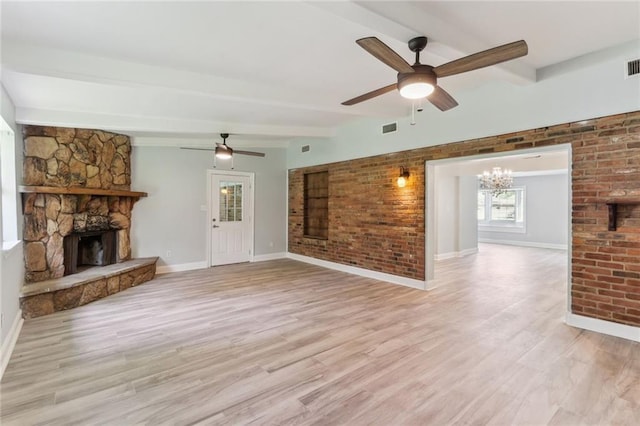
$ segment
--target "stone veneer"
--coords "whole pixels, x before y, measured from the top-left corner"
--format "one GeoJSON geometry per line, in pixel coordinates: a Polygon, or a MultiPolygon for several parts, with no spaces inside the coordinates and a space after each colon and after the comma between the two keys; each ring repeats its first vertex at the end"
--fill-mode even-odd
{"type": "Polygon", "coordinates": [[[130,171],[130,137],[98,130],[35,126],[23,126],[24,148],[23,179],[24,185],[63,187],[74,187],[129,190],[131,180],[130,171]]]}
{"type": "Polygon", "coordinates": [[[562,144],[571,144],[572,176],[571,311],[577,314],[640,327],[640,110],[629,113],[529,130],[372,157],[289,170],[289,204],[288,247],[290,252],[330,261],[421,280],[425,278],[425,161],[498,152],[515,152],[520,149],[562,144]],[[329,219],[328,240],[304,238],[304,173],[329,171],[329,219]],[[618,208],[618,227],[616,231],[608,231],[608,209],[605,201],[613,198],[634,204],[621,204],[618,208]],[[398,188],[395,184],[400,166],[409,168],[411,175],[406,188],[398,188]]]}
{"type": "Polygon", "coordinates": [[[21,307],[24,318],[33,318],[64,310],[75,308],[138,285],[154,278],[156,269],[157,256],[156,258],[138,259],[98,268],[94,268],[57,280],[44,281],[23,286],[21,294],[21,307]]]}
{"type": "MultiPolygon", "coordinates": [[[[73,232],[108,230],[117,230],[118,249],[117,262],[130,259],[130,222],[132,205],[138,198],[118,196],[28,193],[23,195],[24,226],[23,231],[25,267],[25,278],[27,282],[35,282],[62,277],[64,273],[64,261],[63,238],[73,232]]],[[[24,146],[23,183],[27,186],[36,186],[74,188],[92,188],[104,190],[129,190],[131,177],[130,166],[130,140],[128,136],[96,130],[36,126],[23,126],[24,146]]]]}

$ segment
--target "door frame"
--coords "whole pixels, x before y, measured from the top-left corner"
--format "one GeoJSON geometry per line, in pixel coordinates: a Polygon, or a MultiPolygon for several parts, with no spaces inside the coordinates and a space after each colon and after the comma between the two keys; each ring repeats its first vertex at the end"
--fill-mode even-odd
{"type": "Polygon", "coordinates": [[[572,147],[570,143],[533,148],[497,152],[467,156],[425,161],[425,232],[425,289],[429,290],[435,287],[434,274],[434,259],[436,243],[436,224],[434,211],[435,207],[435,166],[456,162],[515,155],[530,154],[558,151],[567,151],[567,163],[568,183],[567,192],[568,200],[566,213],[568,230],[567,251],[567,265],[566,314],[571,314],[571,285],[572,233],[572,147]]]}
{"type": "Polygon", "coordinates": [[[212,266],[211,258],[212,246],[212,209],[212,178],[215,176],[231,176],[248,177],[250,184],[249,191],[244,193],[248,195],[248,208],[245,210],[249,212],[250,230],[249,246],[250,244],[249,262],[254,262],[255,230],[255,172],[244,172],[229,170],[207,169],[206,195],[207,205],[206,234],[206,264],[208,268],[212,266]]]}

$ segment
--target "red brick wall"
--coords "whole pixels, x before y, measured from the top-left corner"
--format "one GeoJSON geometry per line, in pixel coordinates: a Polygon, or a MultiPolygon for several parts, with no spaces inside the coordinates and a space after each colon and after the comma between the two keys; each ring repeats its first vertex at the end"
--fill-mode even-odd
{"type": "Polygon", "coordinates": [[[624,114],[442,145],[318,166],[289,170],[289,252],[420,280],[425,278],[425,197],[425,161],[560,144],[572,144],[572,312],[579,314],[632,325],[640,324],[640,111],[624,114]],[[322,170],[329,171],[329,235],[327,241],[303,238],[303,173],[322,170]],[[605,200],[613,197],[638,200],[639,204],[619,206],[617,231],[607,231],[608,212],[605,200]],[[405,188],[398,188],[395,183],[401,166],[407,167],[412,174],[405,188]]]}

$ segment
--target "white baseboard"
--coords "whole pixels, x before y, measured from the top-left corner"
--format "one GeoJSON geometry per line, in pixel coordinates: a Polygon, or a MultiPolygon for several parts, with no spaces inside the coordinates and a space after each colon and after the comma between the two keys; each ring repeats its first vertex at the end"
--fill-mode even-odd
{"type": "Polygon", "coordinates": [[[477,240],[481,243],[499,244],[508,245],[539,248],[554,249],[563,250],[567,250],[568,248],[566,244],[556,244],[536,242],[505,240],[488,239],[484,238],[480,238],[477,240]]]}
{"type": "Polygon", "coordinates": [[[18,309],[10,330],[7,336],[0,349],[0,379],[1,379],[8,364],[21,330],[24,320],[22,317],[22,311],[18,309]]]}
{"type": "MultiPolygon", "coordinates": [[[[158,266],[155,273],[159,275],[168,273],[194,270],[207,268],[207,263],[208,262],[204,261],[197,262],[169,265],[158,266]]],[[[256,262],[286,258],[286,253],[281,252],[279,253],[274,253],[262,255],[254,255],[252,262],[256,262]]]]}
{"type": "Polygon", "coordinates": [[[475,247],[456,252],[452,252],[439,254],[435,254],[434,256],[434,260],[439,261],[439,260],[443,260],[455,258],[459,258],[478,253],[478,249],[479,248],[475,247]]]}
{"type": "Polygon", "coordinates": [[[285,252],[280,252],[278,253],[274,253],[258,255],[254,255],[252,262],[257,262],[273,260],[285,258],[288,256],[285,252]]]}
{"type": "Polygon", "coordinates": [[[199,261],[201,262],[183,263],[185,264],[166,265],[160,266],[156,268],[156,274],[158,275],[175,272],[188,271],[192,270],[203,269],[207,267],[207,261],[199,261]]]}
{"type": "Polygon", "coordinates": [[[338,263],[323,260],[315,258],[292,253],[287,253],[287,258],[300,261],[335,270],[391,283],[414,288],[422,290],[426,289],[424,281],[413,279],[366,269],[338,263]]]}
{"type": "Polygon", "coordinates": [[[640,327],[635,327],[603,320],[569,313],[566,313],[565,323],[571,326],[583,329],[605,334],[630,340],[640,342],[640,327]]]}

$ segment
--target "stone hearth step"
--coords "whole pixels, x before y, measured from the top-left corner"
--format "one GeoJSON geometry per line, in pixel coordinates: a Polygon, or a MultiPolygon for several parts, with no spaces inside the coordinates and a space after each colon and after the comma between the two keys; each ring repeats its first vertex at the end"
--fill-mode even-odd
{"type": "Polygon", "coordinates": [[[139,258],[101,267],[94,267],[78,273],[60,278],[44,281],[24,284],[21,290],[21,306],[24,318],[32,318],[83,305],[148,281],[154,278],[158,256],[148,258],[139,258]]]}

